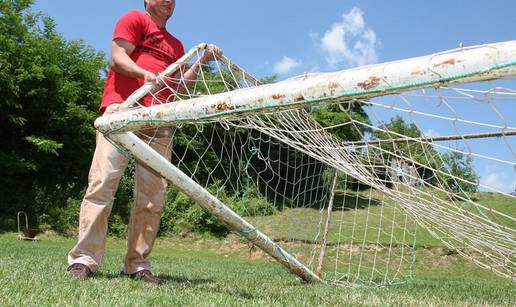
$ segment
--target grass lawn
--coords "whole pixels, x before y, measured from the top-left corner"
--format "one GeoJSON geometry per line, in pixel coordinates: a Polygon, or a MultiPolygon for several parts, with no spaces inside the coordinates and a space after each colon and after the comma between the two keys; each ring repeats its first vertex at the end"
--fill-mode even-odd
{"type": "Polygon", "coordinates": [[[116,239],[108,239],[107,252],[100,271],[93,279],[86,281],[72,279],[65,275],[66,255],[76,240],[53,236],[43,236],[40,242],[17,241],[14,233],[0,234],[0,306],[36,305],[41,306],[57,306],[164,305],[218,306],[228,305],[263,306],[269,305],[288,306],[319,305],[333,306],[354,305],[414,305],[418,306],[471,305],[513,305],[516,300],[516,289],[514,281],[499,278],[474,266],[456,255],[441,254],[438,249],[419,248],[414,278],[410,283],[382,288],[341,288],[329,285],[301,283],[277,264],[264,257],[254,257],[247,246],[234,236],[221,240],[200,237],[183,239],[159,239],[152,255],[153,271],[167,282],[160,287],[133,281],[120,275],[126,242],[116,239]]]}
{"type": "MultiPolygon", "coordinates": [[[[431,265],[435,262],[440,263],[455,251],[445,248],[443,242],[435,238],[423,226],[417,226],[413,218],[400,207],[387,198],[382,198],[382,194],[373,190],[365,190],[358,193],[338,191],[331,215],[331,220],[328,235],[329,245],[326,251],[325,271],[329,274],[333,274],[336,278],[326,275],[327,279],[333,280],[338,279],[361,284],[377,283],[384,284],[384,280],[395,283],[407,279],[411,271],[413,254],[412,246],[415,244],[417,260],[425,259],[425,265],[431,265]]],[[[304,263],[312,263],[314,247],[311,242],[320,242],[326,213],[316,208],[295,208],[285,210],[273,215],[267,216],[247,217],[249,221],[277,241],[281,241],[284,247],[304,263]]],[[[475,201],[487,208],[480,214],[512,229],[516,228],[514,221],[491,213],[490,208],[512,217],[516,216],[516,203],[512,197],[494,193],[475,193],[472,197],[475,201]]],[[[489,257],[473,250],[470,245],[463,245],[440,232],[440,235],[459,248],[468,246],[460,250],[488,266],[500,264],[491,262],[489,257]]],[[[457,201],[449,206],[478,214],[480,210],[470,203],[457,201]]],[[[469,228],[461,228],[470,234],[467,238],[474,238],[477,234],[469,228]]],[[[449,228],[455,224],[448,218],[443,224],[449,228]]],[[[434,225],[438,225],[437,214],[433,217],[434,225]]],[[[453,212],[459,217],[461,213],[454,208],[453,212]]],[[[491,252],[486,247],[485,252],[491,252]]],[[[321,244],[316,244],[317,249],[321,244]]]]}

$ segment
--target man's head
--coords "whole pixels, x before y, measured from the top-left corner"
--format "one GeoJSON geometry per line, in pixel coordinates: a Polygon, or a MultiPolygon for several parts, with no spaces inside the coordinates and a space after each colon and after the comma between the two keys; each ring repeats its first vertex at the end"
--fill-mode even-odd
{"type": "Polygon", "coordinates": [[[175,7],[175,0],[144,0],[144,5],[147,12],[152,16],[156,18],[165,22],[171,17],[174,11],[175,7]]]}

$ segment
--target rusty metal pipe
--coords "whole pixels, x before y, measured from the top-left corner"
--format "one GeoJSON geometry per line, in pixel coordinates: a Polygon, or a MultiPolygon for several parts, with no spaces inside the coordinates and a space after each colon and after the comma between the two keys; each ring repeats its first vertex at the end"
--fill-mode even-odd
{"type": "Polygon", "coordinates": [[[414,89],[458,83],[480,81],[500,78],[516,74],[516,40],[500,43],[450,51],[427,56],[330,73],[304,75],[290,80],[208,96],[204,96],[151,107],[121,112],[102,117],[96,120],[95,125],[97,129],[105,133],[131,131],[186,122],[190,123],[224,119],[231,119],[259,113],[276,112],[280,110],[293,109],[386,95],[414,89]]]}
{"type": "Polygon", "coordinates": [[[166,159],[133,134],[129,133],[113,134],[109,136],[111,140],[129,150],[138,161],[147,165],[159,173],[200,205],[211,213],[231,228],[239,233],[248,240],[260,248],[283,265],[291,272],[297,275],[306,282],[322,282],[322,280],[290,254],[283,249],[271,239],[242,218],[218,199],[172,164],[166,159]]]}

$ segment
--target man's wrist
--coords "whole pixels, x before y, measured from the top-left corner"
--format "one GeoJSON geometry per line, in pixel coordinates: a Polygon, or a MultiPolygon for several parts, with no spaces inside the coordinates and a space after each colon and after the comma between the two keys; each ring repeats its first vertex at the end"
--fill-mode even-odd
{"type": "Polygon", "coordinates": [[[201,65],[206,63],[207,62],[209,61],[205,58],[204,54],[199,60],[197,63],[197,64],[201,65]]]}
{"type": "Polygon", "coordinates": [[[200,70],[202,66],[205,62],[202,61],[202,59],[198,59],[200,60],[196,62],[190,67],[194,70],[192,71],[196,71],[196,72],[200,71],[200,70]]]}
{"type": "Polygon", "coordinates": [[[149,73],[149,72],[139,67],[138,68],[137,72],[138,78],[145,79],[145,78],[149,73]]]}

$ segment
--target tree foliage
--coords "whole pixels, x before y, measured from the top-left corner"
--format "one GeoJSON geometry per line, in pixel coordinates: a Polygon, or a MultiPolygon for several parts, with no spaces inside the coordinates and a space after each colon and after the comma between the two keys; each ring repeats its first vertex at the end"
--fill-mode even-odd
{"type": "MultiPolygon", "coordinates": [[[[396,153],[397,156],[401,156],[409,158],[417,163],[415,167],[422,178],[427,181],[436,184],[442,184],[445,189],[454,193],[467,193],[476,191],[478,184],[478,178],[474,171],[471,157],[455,151],[447,153],[441,154],[434,149],[430,143],[408,142],[402,142],[394,144],[382,144],[381,147],[387,151],[396,153]]],[[[380,123],[381,130],[374,131],[373,134],[377,139],[392,139],[409,137],[414,138],[421,138],[422,134],[419,128],[413,123],[408,124],[401,116],[396,116],[387,123],[380,123]]],[[[387,160],[397,158],[393,155],[387,156],[387,160]]]]}
{"type": "Polygon", "coordinates": [[[66,206],[68,197],[77,194],[84,186],[93,147],[95,131],[92,123],[98,115],[98,107],[103,83],[101,72],[107,66],[104,55],[81,41],[69,41],[56,31],[56,26],[53,19],[41,13],[31,13],[32,0],[0,0],[0,97],[0,165],[0,193],[2,212],[6,217],[15,216],[16,211],[21,209],[34,213],[48,211],[50,208],[38,208],[37,198],[42,193],[55,196],[38,205],[56,207],[66,206]]]}
{"type": "MultiPolygon", "coordinates": [[[[397,142],[382,144],[381,147],[385,151],[379,154],[384,161],[391,161],[401,156],[408,159],[402,162],[412,163],[421,178],[430,182],[435,182],[436,178],[436,174],[433,170],[441,169],[442,165],[442,161],[437,151],[429,143],[413,142],[397,142]],[[395,154],[386,154],[388,152],[395,154]]],[[[414,138],[421,138],[422,134],[419,128],[413,123],[406,123],[404,119],[400,116],[396,116],[388,122],[380,122],[378,126],[383,130],[375,130],[372,134],[375,139],[383,140],[387,139],[414,138]]]]}
{"type": "Polygon", "coordinates": [[[479,178],[474,171],[472,164],[472,157],[457,151],[452,151],[452,152],[443,154],[442,157],[446,170],[450,175],[442,176],[448,189],[455,193],[459,193],[460,194],[476,192],[477,190],[479,178]]]}
{"type": "Polygon", "coordinates": [[[370,123],[369,117],[363,108],[363,103],[355,102],[350,102],[345,104],[339,105],[336,104],[332,105],[317,107],[312,110],[311,114],[316,121],[324,127],[334,127],[329,131],[344,141],[357,141],[362,139],[365,133],[369,132],[371,130],[363,125],[349,124],[353,120],[366,123],[370,123]]]}

